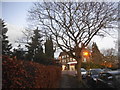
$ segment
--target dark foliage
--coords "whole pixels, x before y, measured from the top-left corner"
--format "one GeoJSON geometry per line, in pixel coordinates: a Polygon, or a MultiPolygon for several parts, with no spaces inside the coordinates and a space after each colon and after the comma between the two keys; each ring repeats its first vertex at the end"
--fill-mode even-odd
{"type": "Polygon", "coordinates": [[[2,55],[9,55],[9,56],[13,53],[9,50],[13,47],[11,46],[13,45],[9,44],[8,37],[6,34],[8,30],[6,27],[5,22],[1,19],[0,18],[0,22],[2,25],[1,32],[2,30],[2,55]]]}
{"type": "Polygon", "coordinates": [[[3,59],[2,66],[3,67],[2,70],[3,71],[2,74],[2,88],[54,88],[58,87],[59,82],[61,75],[61,67],[53,66],[47,66],[37,63],[31,61],[27,61],[17,60],[11,59],[6,56],[3,56],[2,59],[3,59]]]}

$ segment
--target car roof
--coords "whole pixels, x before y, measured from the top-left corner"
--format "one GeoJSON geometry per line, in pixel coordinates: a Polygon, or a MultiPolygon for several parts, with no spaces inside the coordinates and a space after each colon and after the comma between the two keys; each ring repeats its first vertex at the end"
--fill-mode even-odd
{"type": "Polygon", "coordinates": [[[103,70],[112,70],[108,68],[107,68],[103,68],[103,70]]]}
{"type": "Polygon", "coordinates": [[[82,68],[80,69],[84,69],[86,68],[82,68]]]}
{"type": "Polygon", "coordinates": [[[101,68],[97,68],[95,69],[89,69],[92,70],[103,70],[101,68]]]}
{"type": "Polygon", "coordinates": [[[120,75],[120,71],[116,70],[117,71],[108,71],[104,73],[109,73],[113,75],[117,75],[115,74],[120,75]]]}

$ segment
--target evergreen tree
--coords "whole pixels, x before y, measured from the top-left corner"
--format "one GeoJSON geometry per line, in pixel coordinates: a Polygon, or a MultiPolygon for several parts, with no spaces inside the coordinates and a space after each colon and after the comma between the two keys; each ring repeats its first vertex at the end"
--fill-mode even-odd
{"type": "Polygon", "coordinates": [[[53,48],[53,43],[51,35],[50,38],[49,36],[45,43],[44,46],[45,44],[45,54],[47,61],[48,59],[47,63],[50,64],[55,64],[55,62],[56,62],[54,58],[54,54],[55,50],[53,48]]]}
{"type": "Polygon", "coordinates": [[[43,41],[42,38],[42,34],[40,34],[40,30],[38,30],[38,27],[35,31],[34,29],[34,33],[32,37],[30,38],[32,39],[31,43],[27,43],[29,44],[25,46],[28,48],[28,54],[26,55],[26,59],[29,60],[35,61],[36,62],[43,63],[44,65],[45,61],[45,59],[44,61],[45,56],[43,52],[42,41],[43,41]]]}
{"type": "Polygon", "coordinates": [[[46,41],[45,44],[45,53],[46,57],[53,59],[54,58],[54,54],[55,50],[53,50],[53,43],[51,35],[46,41]]]}
{"type": "Polygon", "coordinates": [[[20,44],[19,44],[17,49],[14,48],[13,51],[13,56],[16,57],[17,60],[24,60],[25,58],[25,52],[27,51],[24,51],[20,44]]]}
{"type": "Polygon", "coordinates": [[[92,47],[92,52],[91,56],[92,54],[92,59],[94,63],[99,64],[101,64],[102,63],[103,55],[101,54],[99,49],[98,48],[97,44],[93,42],[92,47]]]}
{"type": "Polygon", "coordinates": [[[6,34],[8,30],[6,27],[6,26],[3,20],[1,19],[0,18],[0,22],[2,25],[1,29],[2,33],[2,55],[7,55],[9,56],[13,53],[9,50],[13,47],[11,46],[13,45],[9,44],[8,37],[6,34]]]}

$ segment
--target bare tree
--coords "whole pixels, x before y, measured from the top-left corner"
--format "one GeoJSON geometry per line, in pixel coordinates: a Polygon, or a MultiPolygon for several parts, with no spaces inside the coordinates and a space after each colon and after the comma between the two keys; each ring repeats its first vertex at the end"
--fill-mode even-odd
{"type": "Polygon", "coordinates": [[[25,44],[29,43],[33,34],[33,30],[24,29],[26,30],[22,31],[23,35],[22,37],[17,39],[15,42],[20,44],[21,43],[25,44]]]}
{"type": "Polygon", "coordinates": [[[36,3],[34,3],[34,7],[29,10],[29,20],[30,20],[37,24],[47,32],[52,35],[53,38],[57,45],[61,50],[65,52],[72,57],[76,59],[77,63],[77,68],[78,80],[81,81],[82,81],[81,75],[80,71],[79,71],[81,67],[82,51],[89,43],[95,35],[105,36],[103,34],[107,32],[105,28],[110,27],[111,27],[113,22],[116,21],[117,12],[117,8],[116,3],[94,2],[39,2],[36,3]]]}
{"type": "Polygon", "coordinates": [[[109,49],[103,49],[102,52],[104,54],[103,63],[104,61],[107,65],[107,63],[112,63],[113,67],[114,69],[114,67],[118,67],[117,63],[118,61],[117,55],[115,49],[111,48],[109,49]]]}
{"type": "Polygon", "coordinates": [[[102,49],[102,54],[103,52],[104,56],[115,56],[115,49],[111,48],[109,49],[102,49]]]}

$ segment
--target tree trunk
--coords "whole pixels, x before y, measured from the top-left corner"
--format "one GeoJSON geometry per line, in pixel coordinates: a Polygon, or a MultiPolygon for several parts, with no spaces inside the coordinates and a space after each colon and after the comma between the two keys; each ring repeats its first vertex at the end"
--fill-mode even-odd
{"type": "Polygon", "coordinates": [[[82,82],[82,78],[81,71],[81,58],[78,58],[77,61],[77,68],[76,66],[77,72],[77,76],[79,77],[77,77],[80,82],[82,82]]]}
{"type": "Polygon", "coordinates": [[[80,48],[76,48],[75,55],[76,55],[77,67],[76,65],[77,73],[77,78],[79,82],[80,82],[82,87],[84,87],[85,86],[86,88],[86,85],[82,79],[81,70],[81,65],[83,57],[82,54],[82,49],[80,48]]]}
{"type": "Polygon", "coordinates": [[[75,49],[75,54],[76,58],[75,58],[77,62],[77,67],[76,65],[77,73],[77,77],[80,82],[82,82],[81,69],[82,56],[81,52],[81,48],[78,47],[80,46],[76,46],[75,49]]]}
{"type": "Polygon", "coordinates": [[[81,86],[80,85],[81,89],[83,87],[87,87],[84,81],[82,80],[81,69],[82,55],[80,59],[79,57],[77,60],[77,67],[76,65],[77,73],[78,78],[77,76],[78,82],[79,82],[81,86]]]}

